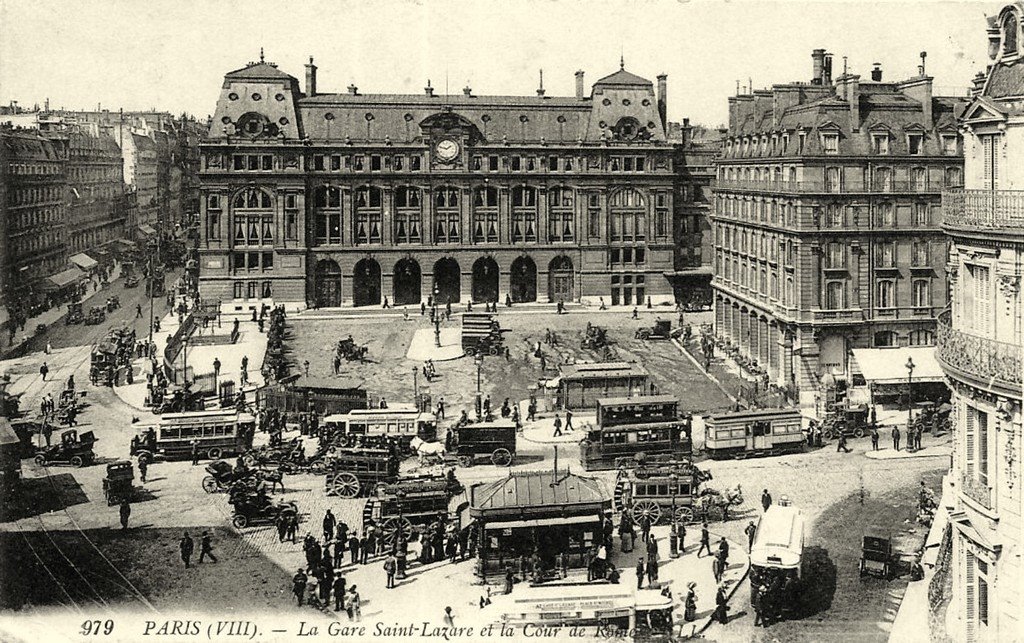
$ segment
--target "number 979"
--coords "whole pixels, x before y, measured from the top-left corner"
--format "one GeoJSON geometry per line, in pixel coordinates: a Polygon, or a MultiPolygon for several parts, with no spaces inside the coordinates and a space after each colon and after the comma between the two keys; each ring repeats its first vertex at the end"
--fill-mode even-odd
{"type": "Polygon", "coordinates": [[[97,620],[89,620],[82,623],[82,628],[79,633],[80,635],[87,636],[110,635],[114,628],[114,622],[111,618],[103,621],[97,620]]]}

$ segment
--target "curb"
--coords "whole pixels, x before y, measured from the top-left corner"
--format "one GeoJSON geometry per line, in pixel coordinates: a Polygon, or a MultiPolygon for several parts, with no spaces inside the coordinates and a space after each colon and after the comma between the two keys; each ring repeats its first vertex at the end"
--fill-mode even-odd
{"type": "MultiPolygon", "coordinates": [[[[750,568],[749,551],[746,555],[746,562],[744,570],[740,577],[727,594],[726,599],[728,604],[732,599],[749,576],[750,568]]],[[[690,638],[701,635],[711,627],[714,622],[714,618],[715,612],[712,612],[705,622],[690,638]]],[[[742,550],[742,548],[733,541],[727,539],[731,546],[735,546],[742,550]]]]}
{"type": "Polygon", "coordinates": [[[882,456],[873,454],[880,453],[890,453],[890,450],[882,451],[868,451],[864,454],[866,458],[879,461],[911,459],[916,458],[943,457],[949,457],[952,453],[952,447],[942,446],[944,447],[931,447],[937,449],[942,449],[942,451],[925,452],[928,448],[922,449],[918,451],[909,453],[901,450],[900,455],[892,455],[882,456]]]}

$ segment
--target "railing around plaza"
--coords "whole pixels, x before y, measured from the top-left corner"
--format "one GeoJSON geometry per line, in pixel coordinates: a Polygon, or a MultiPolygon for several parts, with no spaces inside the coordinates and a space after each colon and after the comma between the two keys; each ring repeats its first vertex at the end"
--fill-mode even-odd
{"type": "Polygon", "coordinates": [[[961,474],[961,489],[964,495],[987,509],[993,509],[993,495],[991,487],[972,475],[965,473],[961,474]]]}
{"type": "Polygon", "coordinates": [[[942,209],[943,223],[946,227],[1013,230],[1024,232],[1024,191],[1014,190],[958,190],[945,190],[942,195],[942,209]]]}
{"type": "Polygon", "coordinates": [[[937,356],[940,361],[953,369],[977,376],[979,380],[991,382],[998,381],[1006,387],[1018,391],[1024,380],[1022,366],[1024,351],[1021,346],[977,336],[960,331],[952,327],[950,311],[946,311],[939,317],[937,327],[937,356]]]}

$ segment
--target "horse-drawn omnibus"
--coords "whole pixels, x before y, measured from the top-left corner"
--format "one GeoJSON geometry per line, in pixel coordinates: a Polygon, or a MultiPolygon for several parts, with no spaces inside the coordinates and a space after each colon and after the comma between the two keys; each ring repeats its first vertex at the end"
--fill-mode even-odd
{"type": "Polygon", "coordinates": [[[213,460],[242,454],[251,448],[256,421],[253,415],[231,409],[162,414],[155,426],[140,427],[139,433],[131,440],[130,455],[151,461],[156,458],[170,459],[191,457],[192,443],[196,442],[199,455],[213,460]]]}
{"type": "Polygon", "coordinates": [[[617,468],[617,462],[621,459],[643,454],[647,456],[666,455],[679,459],[688,458],[692,452],[692,418],[688,415],[680,416],[678,410],[679,400],[674,396],[657,395],[625,398],[605,398],[597,400],[597,426],[588,428],[586,437],[581,441],[581,461],[586,471],[617,468]]]}
{"type": "Polygon", "coordinates": [[[426,442],[434,442],[437,436],[436,421],[433,414],[421,412],[411,405],[403,405],[392,408],[376,409],[355,409],[344,415],[328,415],[323,422],[334,441],[338,436],[391,437],[398,438],[404,450],[409,450],[412,438],[417,437],[426,442]]]}
{"type": "Polygon", "coordinates": [[[804,519],[799,509],[790,505],[787,499],[783,498],[777,503],[769,507],[759,520],[750,552],[750,571],[751,597],[764,586],[769,604],[779,606],[782,613],[774,616],[784,616],[787,608],[794,605],[794,601],[799,593],[804,542],[804,519]]]}
{"type": "Polygon", "coordinates": [[[740,458],[778,454],[802,449],[805,439],[802,427],[802,418],[798,408],[786,409],[755,409],[710,415],[705,422],[705,450],[711,458],[740,458]]]}

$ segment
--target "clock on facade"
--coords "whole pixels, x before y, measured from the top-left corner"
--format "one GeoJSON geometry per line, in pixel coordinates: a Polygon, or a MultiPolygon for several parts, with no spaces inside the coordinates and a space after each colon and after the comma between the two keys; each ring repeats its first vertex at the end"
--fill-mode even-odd
{"type": "Polygon", "coordinates": [[[448,162],[452,161],[458,156],[460,148],[459,143],[452,139],[443,139],[436,144],[435,149],[435,154],[441,161],[448,162]]]}

